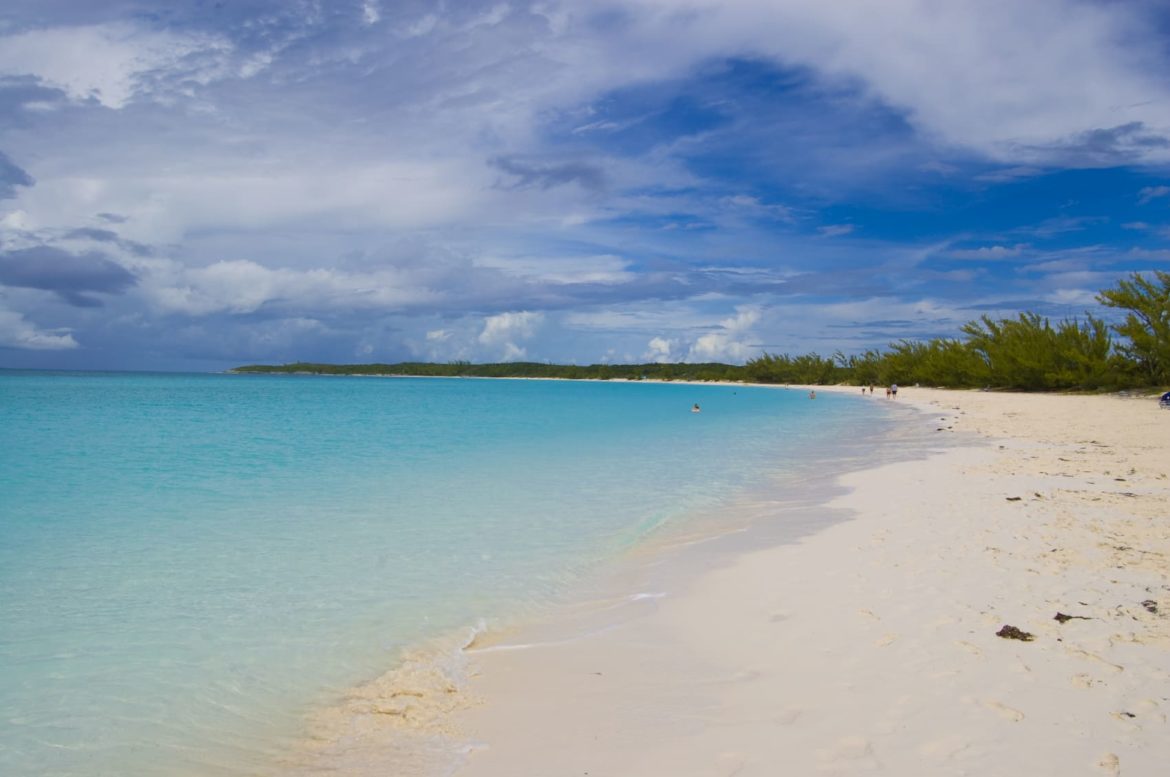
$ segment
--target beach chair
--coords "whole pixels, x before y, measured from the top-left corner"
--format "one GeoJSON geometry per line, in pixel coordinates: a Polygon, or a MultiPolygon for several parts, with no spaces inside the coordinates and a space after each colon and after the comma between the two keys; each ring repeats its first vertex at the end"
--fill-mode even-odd
{"type": "Polygon", "coordinates": [[[1159,404],[1160,408],[1166,409],[1170,409],[1170,390],[1162,395],[1159,400],[1159,404]]]}

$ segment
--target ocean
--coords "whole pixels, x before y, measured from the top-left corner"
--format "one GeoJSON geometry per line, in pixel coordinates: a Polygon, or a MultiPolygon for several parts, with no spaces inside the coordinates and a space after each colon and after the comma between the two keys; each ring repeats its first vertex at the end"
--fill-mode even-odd
{"type": "Polygon", "coordinates": [[[263,774],[304,736],[307,716],[395,666],[405,652],[447,634],[467,632],[549,607],[590,574],[639,545],[718,517],[721,506],[762,483],[797,483],[804,473],[822,473],[891,427],[882,402],[826,393],[811,402],[803,391],[750,386],[509,380],[0,371],[0,773],[13,775],[226,776],[263,774]]]}

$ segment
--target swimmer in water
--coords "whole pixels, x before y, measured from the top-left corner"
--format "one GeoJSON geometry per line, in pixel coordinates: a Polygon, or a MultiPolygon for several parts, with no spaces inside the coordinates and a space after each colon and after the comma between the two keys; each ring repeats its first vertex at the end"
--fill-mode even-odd
{"type": "Polygon", "coordinates": [[[697,413],[701,412],[700,406],[697,402],[696,404],[694,404],[691,410],[692,413],[697,413]]]}

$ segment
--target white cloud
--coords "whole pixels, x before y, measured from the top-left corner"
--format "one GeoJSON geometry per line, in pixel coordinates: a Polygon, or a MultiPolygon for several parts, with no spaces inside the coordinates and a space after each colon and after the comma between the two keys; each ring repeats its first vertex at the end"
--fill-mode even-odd
{"type": "Polygon", "coordinates": [[[611,333],[626,332],[637,333],[639,337],[660,336],[663,331],[703,328],[709,325],[710,316],[696,310],[688,304],[672,303],[664,305],[640,302],[627,304],[619,308],[596,311],[570,311],[561,318],[561,323],[573,329],[611,333]]]}
{"type": "Polygon", "coordinates": [[[1144,205],[1155,199],[1170,195],[1170,186],[1152,186],[1142,188],[1139,192],[1139,205],[1144,205]]]}
{"type": "Polygon", "coordinates": [[[477,338],[479,343],[488,346],[502,348],[501,357],[504,361],[514,361],[526,358],[526,349],[518,345],[516,341],[531,339],[544,320],[544,314],[538,312],[520,311],[518,312],[508,312],[486,317],[483,329],[477,338]]]}
{"type": "Polygon", "coordinates": [[[611,255],[576,257],[516,257],[486,256],[477,258],[474,263],[478,267],[492,268],[513,276],[551,284],[571,284],[590,283],[613,284],[628,282],[636,277],[634,273],[628,270],[630,263],[623,258],[611,255]]]}
{"type": "Polygon", "coordinates": [[[21,314],[14,311],[0,309],[0,346],[29,350],[65,350],[78,348],[79,344],[67,329],[43,330],[26,320],[21,314]]]}
{"type": "Polygon", "coordinates": [[[404,32],[406,37],[422,37],[434,30],[439,21],[438,17],[434,14],[427,14],[411,23],[405,28],[404,32]]]}
{"type": "Polygon", "coordinates": [[[1028,244],[1019,243],[1011,245],[1000,245],[984,246],[972,249],[957,249],[947,252],[948,256],[958,259],[981,261],[995,261],[1009,259],[1019,256],[1030,247],[1028,244]]]}
{"type": "Polygon", "coordinates": [[[27,212],[20,209],[15,209],[0,216],[0,229],[7,231],[20,232],[26,232],[34,227],[27,212]]]}
{"type": "MultiPolygon", "coordinates": [[[[492,191],[493,173],[483,163],[487,153],[538,147],[541,123],[570,110],[594,123],[589,102],[610,90],[651,80],[686,78],[698,64],[727,56],[761,56],[852,81],[907,111],[907,119],[933,138],[1009,156],[1092,129],[1137,119],[1154,128],[1170,125],[1154,96],[1168,89],[1131,64],[1145,49],[1147,37],[1137,33],[1129,50],[1115,47],[1111,33],[1129,26],[1131,17],[1118,6],[1100,12],[1055,0],[1022,4],[957,2],[927,13],[917,0],[814,2],[630,0],[621,4],[623,23],[602,33],[582,21],[595,15],[596,5],[571,2],[528,10],[547,16],[547,25],[533,25],[527,12],[499,8],[459,22],[457,9],[409,21],[427,40],[413,40],[393,58],[396,87],[370,96],[387,118],[371,136],[367,121],[350,113],[328,130],[329,144],[320,143],[321,125],[295,117],[298,98],[249,106],[244,125],[221,121],[167,134],[184,147],[181,158],[162,136],[97,139],[102,155],[89,154],[92,143],[57,144],[51,155],[40,151],[33,172],[39,185],[21,195],[20,205],[40,224],[80,223],[98,208],[132,216],[126,234],[145,242],[181,242],[191,231],[339,222],[346,228],[428,228],[457,224],[524,222],[554,231],[618,213],[692,212],[707,220],[758,216],[791,222],[793,210],[742,192],[695,207],[694,195],[637,197],[622,194],[647,183],[684,189],[695,184],[665,145],[647,158],[605,162],[614,190],[604,208],[574,186],[532,191],[492,191]],[[1051,27],[1041,54],[1034,45],[1013,45],[1038,26],[1051,27]],[[1128,94],[1142,91],[1142,105],[1122,109],[1128,94]]],[[[123,105],[159,70],[183,70],[192,51],[219,63],[243,54],[219,39],[147,30],[122,23],[32,31],[0,39],[0,70],[37,73],[81,98],[99,88],[106,105],[123,105]]],[[[273,66],[274,49],[246,55],[245,76],[273,66]]],[[[363,67],[384,64],[376,50],[345,48],[363,67]]],[[[389,20],[394,10],[368,1],[358,7],[389,20]]],[[[409,20],[395,16],[396,29],[409,20]]]]}
{"type": "Polygon", "coordinates": [[[756,218],[769,218],[788,223],[793,223],[797,220],[792,209],[784,205],[778,204],[768,204],[753,196],[741,194],[722,198],[721,204],[725,207],[756,218]]]}
{"type": "Polygon", "coordinates": [[[418,228],[455,223],[490,205],[491,194],[482,190],[483,172],[479,179],[458,160],[423,162],[383,157],[379,160],[339,159],[330,164],[274,168],[265,161],[215,159],[215,150],[191,151],[190,161],[172,164],[166,175],[147,168],[150,158],[134,160],[132,149],[126,149],[126,169],[95,168],[94,160],[75,160],[89,169],[89,174],[33,168],[39,184],[21,193],[20,205],[28,222],[41,226],[84,223],[98,209],[124,214],[131,220],[119,231],[144,243],[181,242],[191,231],[206,228],[260,229],[289,224],[357,228],[418,228]]]}
{"type": "Polygon", "coordinates": [[[381,11],[379,3],[375,0],[364,0],[362,11],[363,11],[363,21],[367,26],[375,24],[381,19],[381,11]]]}
{"type": "Polygon", "coordinates": [[[502,361],[519,361],[527,358],[527,353],[526,349],[512,342],[508,342],[504,344],[503,353],[501,357],[502,361]]]}
{"type": "Polygon", "coordinates": [[[136,291],[161,312],[200,316],[213,313],[248,314],[268,305],[276,305],[295,310],[399,310],[436,301],[438,293],[428,289],[425,275],[393,268],[367,273],[348,273],[326,267],[304,270],[272,269],[248,260],[221,261],[204,267],[190,268],[169,260],[144,260],[137,266],[139,282],[136,291]]]}
{"type": "MultiPolygon", "coordinates": [[[[1139,122],[1158,132],[1170,131],[1170,85],[1156,73],[1163,72],[1161,37],[1142,15],[1142,5],[1097,4],[1058,0],[956,0],[941,5],[930,0],[835,0],[785,0],[635,0],[629,5],[642,10],[640,32],[656,44],[643,51],[649,56],[663,53],[674,68],[680,55],[669,50],[688,52],[696,59],[753,52],[782,62],[806,65],[823,74],[857,80],[873,94],[906,111],[906,118],[923,133],[948,144],[970,147],[998,160],[1024,162],[1044,159],[1053,145],[1072,141],[1081,133],[1139,122]]],[[[1129,150],[1149,160],[1168,158],[1167,148],[1135,146],[1129,150]]]]}
{"type": "Polygon", "coordinates": [[[1002,169],[1001,169],[975,176],[975,180],[990,183],[1001,183],[1014,181],[1038,176],[1044,174],[1044,170],[1040,168],[1028,166],[1016,166],[1002,169]]]}
{"type": "MultiPolygon", "coordinates": [[[[1162,261],[1170,262],[1170,249],[1157,249],[1153,250],[1134,247],[1126,254],[1139,259],[1162,261]]],[[[1166,236],[1170,239],[1170,230],[1166,236]]]]}
{"type": "Polygon", "coordinates": [[[664,337],[656,336],[649,341],[647,349],[642,358],[647,361],[661,363],[667,363],[677,361],[677,358],[673,354],[676,345],[676,341],[664,337]]]}
{"type": "MultiPolygon", "coordinates": [[[[1092,288],[1061,288],[1053,291],[1047,295],[1047,300],[1057,304],[1082,306],[1086,308],[1091,308],[1096,306],[1097,287],[1092,288]]],[[[1093,274],[1093,280],[1099,278],[1101,274],[1093,274]]]]}
{"type": "Polygon", "coordinates": [[[689,350],[685,361],[692,362],[727,361],[732,362],[742,362],[749,358],[759,355],[759,349],[743,340],[753,337],[751,330],[760,320],[761,314],[758,309],[749,307],[739,307],[735,316],[721,321],[718,330],[707,333],[697,338],[689,350]]]}
{"type": "Polygon", "coordinates": [[[484,321],[484,327],[478,338],[479,343],[489,345],[496,345],[517,339],[528,339],[532,337],[544,319],[543,314],[538,312],[521,311],[519,312],[508,312],[486,317],[484,321]]]}
{"type": "MultiPolygon", "coordinates": [[[[592,358],[608,347],[648,358],[742,358],[765,333],[827,351],[848,325],[809,305],[769,306],[757,321],[743,312],[711,327],[738,300],[759,300],[806,273],[809,284],[839,269],[868,295],[905,288],[847,254],[840,242],[815,238],[845,235],[851,224],[828,224],[810,209],[849,203],[811,172],[768,191],[685,161],[729,136],[764,132],[735,94],[706,95],[703,107],[731,121],[698,133],[649,108],[619,105],[640,88],[708,86],[728,59],[767,60],[808,83],[828,118],[846,116],[854,103],[877,107],[912,158],[871,145],[869,133],[834,135],[799,115],[779,128],[764,121],[776,159],[816,146],[828,167],[875,159],[867,171],[884,173],[902,161],[958,176],[980,155],[1003,163],[982,180],[1000,182],[1053,171],[1044,151],[1095,130],[1142,121],[1152,134],[1170,129],[1170,84],[1163,79],[1158,33],[1140,25],[1141,4],[990,0],[836,0],[573,0],[536,4],[440,4],[424,17],[420,6],[363,0],[342,13],[287,17],[250,18],[221,36],[164,31],[141,22],[47,28],[0,36],[0,74],[32,74],[77,100],[75,121],[26,109],[3,151],[37,180],[0,210],[8,249],[116,214],[118,237],[152,245],[152,256],[117,255],[140,283],[85,319],[17,306],[38,323],[69,324],[77,330],[24,328],[25,336],[65,348],[91,342],[79,320],[116,322],[135,315],[165,331],[172,317],[204,317],[241,334],[269,315],[326,319],[349,353],[364,322],[394,315],[394,331],[420,353],[522,356],[575,327],[558,347],[592,358]],[[560,159],[581,149],[605,185],[508,188],[490,158],[560,159]],[[378,254],[378,247],[399,239],[436,249],[411,256],[378,254]],[[554,328],[527,311],[480,319],[492,311],[556,309],[554,328]],[[923,144],[960,167],[923,161],[923,144]],[[268,39],[309,41],[293,52],[268,39]]],[[[1009,243],[938,254],[987,262],[1034,254],[1031,246],[1009,243]]],[[[1070,214],[1028,230],[999,232],[1020,239],[1091,226],[1070,214]]],[[[889,298],[873,318],[923,317],[889,298]]],[[[1149,186],[1129,198],[1162,205],[1170,186],[1149,186]]],[[[865,259],[877,267],[896,251],[875,238],[865,259]]],[[[1155,143],[1131,148],[1135,159],[1156,160],[1166,152],[1155,143]]],[[[811,98],[758,92],[759,104],[811,98]]],[[[371,330],[371,341],[386,346],[389,328],[371,330]]],[[[1127,141],[1105,132],[1105,144],[1127,141]]]]}
{"type": "MultiPolygon", "coordinates": [[[[205,35],[180,35],[163,31],[149,31],[128,23],[113,23],[101,25],[37,29],[0,38],[0,74],[16,76],[33,75],[50,85],[62,89],[74,100],[96,99],[108,108],[123,108],[143,85],[142,77],[152,71],[177,67],[185,57],[195,52],[228,53],[231,47],[221,39],[205,35]]],[[[188,75],[202,81],[207,75],[191,71],[188,75]]]]}

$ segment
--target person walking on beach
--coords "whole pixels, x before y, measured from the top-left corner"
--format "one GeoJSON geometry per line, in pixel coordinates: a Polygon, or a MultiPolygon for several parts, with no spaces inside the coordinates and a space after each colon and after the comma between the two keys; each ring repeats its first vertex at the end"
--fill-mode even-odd
{"type": "Polygon", "coordinates": [[[891,397],[894,399],[897,397],[898,387],[896,383],[891,385],[890,390],[891,397]]]}

